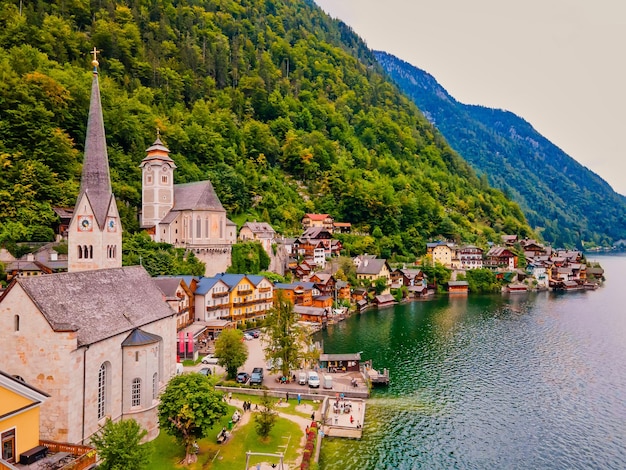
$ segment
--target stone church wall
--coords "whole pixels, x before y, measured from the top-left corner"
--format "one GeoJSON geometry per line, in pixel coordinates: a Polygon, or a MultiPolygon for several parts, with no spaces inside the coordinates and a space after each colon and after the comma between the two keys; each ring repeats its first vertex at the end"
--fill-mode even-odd
{"type": "Polygon", "coordinates": [[[225,245],[222,247],[216,248],[200,249],[200,253],[194,252],[196,257],[200,260],[205,263],[205,276],[210,277],[220,273],[226,272],[226,269],[231,266],[232,262],[231,255],[231,245],[225,245]]]}

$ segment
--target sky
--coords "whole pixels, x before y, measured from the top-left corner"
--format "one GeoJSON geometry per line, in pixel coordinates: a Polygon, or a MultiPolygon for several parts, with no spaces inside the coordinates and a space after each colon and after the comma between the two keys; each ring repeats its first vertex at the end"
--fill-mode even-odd
{"type": "Polygon", "coordinates": [[[626,0],[314,0],[331,16],[343,20],[373,49],[388,52],[429,73],[459,102],[510,111],[528,121],[536,130],[571,157],[600,176],[622,195],[626,194],[626,0]]]}

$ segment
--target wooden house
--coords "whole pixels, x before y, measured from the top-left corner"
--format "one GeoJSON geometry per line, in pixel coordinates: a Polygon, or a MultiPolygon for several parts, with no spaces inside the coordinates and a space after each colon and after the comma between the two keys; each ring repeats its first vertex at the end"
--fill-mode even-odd
{"type": "Polygon", "coordinates": [[[451,294],[458,294],[467,295],[468,293],[468,282],[466,281],[449,281],[448,284],[448,293],[451,294]]]}

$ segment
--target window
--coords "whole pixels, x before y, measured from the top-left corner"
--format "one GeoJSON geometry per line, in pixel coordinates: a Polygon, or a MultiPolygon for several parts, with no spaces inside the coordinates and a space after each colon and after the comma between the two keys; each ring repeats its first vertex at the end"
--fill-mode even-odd
{"type": "Polygon", "coordinates": [[[20,319],[19,315],[15,315],[14,318],[14,331],[19,331],[20,327],[20,319]]]}
{"type": "Polygon", "coordinates": [[[168,179],[167,175],[162,175],[161,180],[162,180],[162,184],[166,184],[168,183],[168,179]]]}
{"type": "Polygon", "coordinates": [[[139,360],[139,353],[137,350],[135,353],[135,361],[138,362],[139,360]]]}
{"type": "Polygon", "coordinates": [[[78,258],[81,259],[82,259],[83,255],[82,246],[79,245],[77,248],[78,248],[78,258]]]}
{"type": "Polygon", "coordinates": [[[201,220],[199,217],[196,221],[196,238],[201,238],[201,220]]]}
{"type": "Polygon", "coordinates": [[[97,415],[98,420],[104,418],[106,410],[106,399],[107,371],[107,364],[103,363],[99,369],[98,380],[97,415]]]}
{"type": "Polygon", "coordinates": [[[9,463],[16,463],[15,454],[15,427],[1,434],[0,437],[2,445],[0,456],[2,459],[9,463]]]}
{"type": "Polygon", "coordinates": [[[136,378],[132,380],[131,399],[131,406],[136,407],[141,405],[141,379],[137,378],[136,378]]]}
{"type": "Polygon", "coordinates": [[[153,375],[153,396],[153,400],[156,400],[158,393],[158,374],[155,372],[153,375]]]}

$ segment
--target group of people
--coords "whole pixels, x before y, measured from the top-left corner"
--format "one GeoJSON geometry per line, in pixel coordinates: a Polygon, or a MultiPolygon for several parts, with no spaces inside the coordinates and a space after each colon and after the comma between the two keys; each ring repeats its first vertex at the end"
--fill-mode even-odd
{"type": "MultiPolygon", "coordinates": [[[[244,401],[242,406],[244,412],[251,410],[251,402],[247,401],[244,401]]],[[[258,405],[255,405],[255,409],[258,409],[258,405]]]]}

